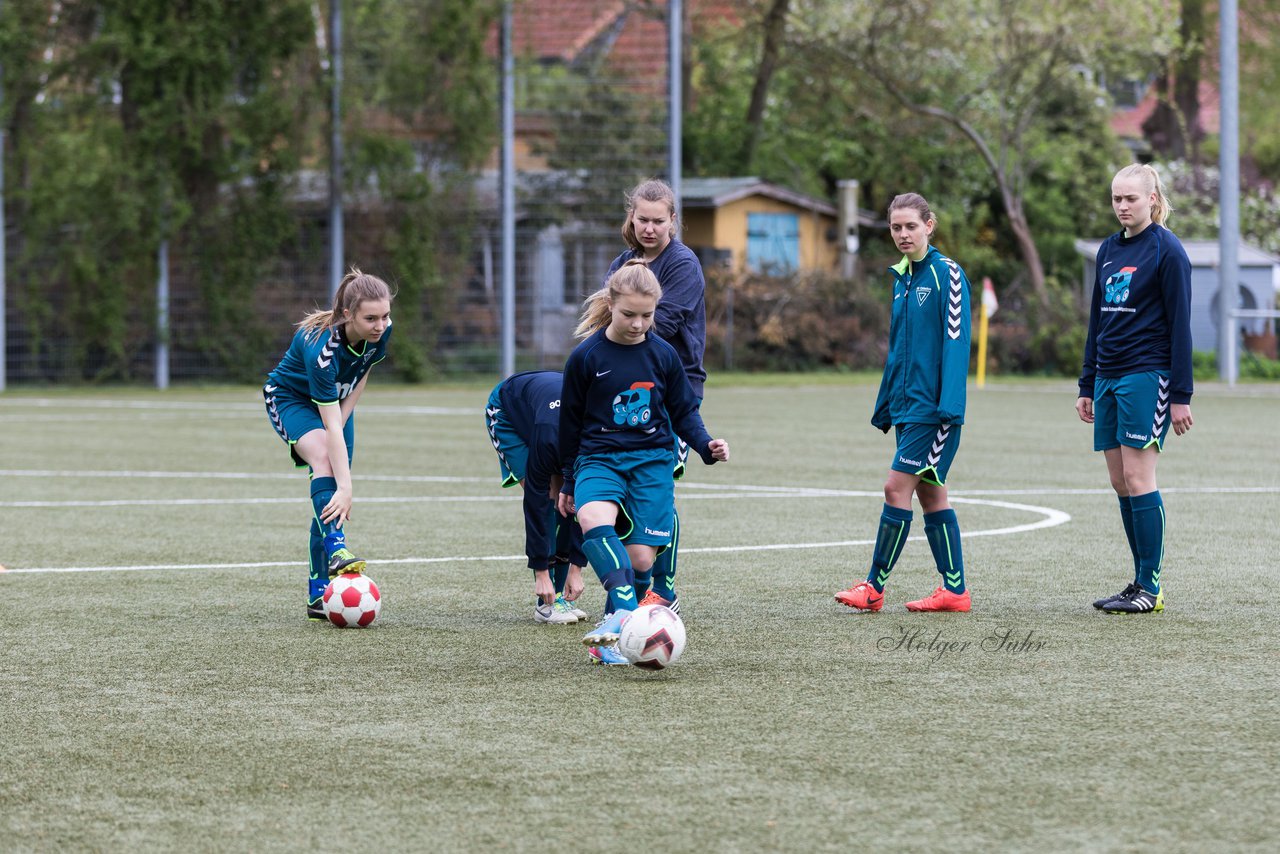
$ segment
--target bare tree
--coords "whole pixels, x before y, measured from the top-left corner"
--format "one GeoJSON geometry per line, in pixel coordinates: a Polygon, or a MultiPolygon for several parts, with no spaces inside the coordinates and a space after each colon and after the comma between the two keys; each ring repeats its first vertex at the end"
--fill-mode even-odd
{"type": "Polygon", "coordinates": [[[1049,128],[1055,120],[1046,106],[1054,96],[1073,87],[1092,87],[1093,72],[1136,58],[1131,44],[1151,44],[1167,38],[1173,16],[1161,13],[1160,5],[1172,5],[1177,0],[1163,0],[1154,4],[1122,0],[1100,7],[1071,0],[909,0],[892,4],[812,0],[795,28],[806,52],[823,54],[830,68],[846,67],[865,76],[910,113],[944,124],[970,143],[990,173],[1035,294],[1042,306],[1050,303],[1044,267],[1026,212],[1025,199],[1030,178],[1044,155],[1037,147],[1050,142],[1049,128]]]}
{"type": "Polygon", "coordinates": [[[761,56],[757,69],[746,116],[746,133],[739,156],[739,171],[744,172],[752,171],[752,166],[762,133],[770,84],[777,69],[780,55],[785,36],[790,0],[771,0],[763,20],[763,34],[761,56]]]}

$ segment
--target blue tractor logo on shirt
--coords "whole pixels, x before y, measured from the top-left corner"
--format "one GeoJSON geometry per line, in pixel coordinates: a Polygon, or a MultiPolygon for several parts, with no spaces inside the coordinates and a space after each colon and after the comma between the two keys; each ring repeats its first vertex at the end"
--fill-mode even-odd
{"type": "Polygon", "coordinates": [[[635,426],[648,423],[652,417],[651,406],[651,390],[656,384],[651,382],[636,382],[627,390],[617,395],[612,402],[614,414],[614,423],[621,425],[635,426]]]}
{"type": "Polygon", "coordinates": [[[1120,304],[1126,302],[1128,298],[1132,276],[1137,271],[1137,267],[1123,267],[1109,278],[1105,284],[1104,299],[1106,303],[1120,304]]]}

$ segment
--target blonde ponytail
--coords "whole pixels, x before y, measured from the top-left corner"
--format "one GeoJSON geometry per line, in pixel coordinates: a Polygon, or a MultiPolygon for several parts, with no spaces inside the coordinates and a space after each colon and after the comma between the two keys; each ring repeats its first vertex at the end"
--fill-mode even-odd
{"type": "Polygon", "coordinates": [[[610,301],[610,288],[606,286],[588,296],[584,302],[580,320],[574,332],[574,336],[579,339],[584,339],[609,323],[611,314],[610,301]]]}
{"type": "Polygon", "coordinates": [[[624,264],[609,278],[604,287],[588,296],[584,302],[580,320],[574,332],[575,338],[584,339],[608,325],[611,320],[612,302],[616,297],[629,293],[653,297],[656,302],[661,299],[662,291],[657,279],[642,259],[632,259],[624,264]]]}
{"type": "Polygon", "coordinates": [[[363,302],[385,300],[389,303],[393,298],[390,288],[383,280],[373,275],[365,274],[356,267],[352,267],[340,284],[335,294],[333,308],[311,312],[296,325],[309,333],[318,333],[329,330],[343,323],[344,310],[349,310],[353,316],[363,302]]]}
{"type": "Polygon", "coordinates": [[[1145,191],[1155,195],[1151,210],[1151,217],[1152,221],[1164,227],[1170,213],[1174,210],[1166,194],[1165,188],[1159,174],[1156,169],[1148,164],[1132,164],[1119,170],[1112,180],[1136,178],[1140,180],[1145,191]]]}

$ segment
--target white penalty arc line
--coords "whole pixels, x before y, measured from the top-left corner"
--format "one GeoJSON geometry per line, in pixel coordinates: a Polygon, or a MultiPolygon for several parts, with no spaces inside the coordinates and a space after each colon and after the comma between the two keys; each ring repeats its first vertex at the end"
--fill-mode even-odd
{"type": "MultiPolygon", "coordinates": [[[[1052,508],[998,501],[953,497],[951,502],[974,504],[1043,514],[1044,518],[1032,523],[1002,528],[960,532],[963,539],[985,536],[1010,535],[1058,526],[1069,522],[1072,517],[1065,512],[1052,508]]],[[[812,543],[759,545],[753,546],[701,547],[681,549],[681,553],[722,553],[748,551],[791,550],[814,548],[829,548],[874,545],[875,539],[865,539],[812,543]]],[[[907,538],[916,541],[925,540],[924,535],[907,538]]]]}
{"type": "MultiPolygon", "coordinates": [[[[299,561],[199,564],[166,564],[131,566],[65,567],[46,567],[9,569],[0,575],[104,572],[221,569],[255,569],[301,566],[299,561]]],[[[1062,525],[1071,520],[1071,516],[1065,512],[1051,508],[980,499],[953,499],[955,502],[983,505],[1041,514],[1044,518],[1030,523],[1002,528],[963,532],[962,538],[1016,534],[1062,525]]],[[[814,543],[788,543],[685,548],[682,553],[720,553],[812,549],[858,546],[871,544],[875,540],[849,540],[814,543]]],[[[374,560],[379,565],[410,564],[430,564],[452,562],[507,562],[523,560],[525,555],[496,555],[490,556],[413,557],[374,560]]],[[[917,536],[909,539],[919,540],[925,538],[917,536]]]]}
{"type": "MultiPolygon", "coordinates": [[[[963,531],[962,538],[1019,534],[1061,525],[1072,520],[1070,515],[1054,508],[969,497],[975,494],[1012,494],[1017,495],[1092,494],[1109,490],[1009,490],[950,495],[952,502],[987,506],[1041,514],[1045,518],[1026,524],[992,529],[963,531]]],[[[242,569],[298,567],[299,561],[199,564],[167,564],[124,566],[19,568],[0,571],[1,575],[32,574],[218,569],[242,569]]],[[[834,548],[869,545],[875,540],[845,540],[814,543],[789,543],[685,548],[684,553],[719,553],[834,548]]],[[[746,494],[742,492],[691,496],[685,498],[746,498],[831,497],[881,497],[879,492],[835,490],[801,490],[788,493],[781,492],[746,494]]],[[[524,555],[493,555],[486,556],[414,557],[376,560],[380,564],[430,564],[452,562],[505,562],[523,560],[524,555]]],[[[1177,491],[1189,493],[1278,493],[1280,487],[1189,487],[1177,491]]],[[[437,499],[455,501],[516,500],[516,496],[491,496],[456,497],[437,499]]],[[[276,503],[297,503],[298,499],[262,499],[258,501],[276,503]]],[[[402,498],[362,499],[371,502],[376,500],[392,502],[410,500],[402,498]]],[[[226,503],[246,503],[237,498],[226,503]]],[[[708,485],[698,485],[705,489],[718,488],[708,485]]],[[[909,539],[920,540],[925,538],[918,536],[909,539]]],[[[788,487],[773,487],[782,491],[788,487]]]]}

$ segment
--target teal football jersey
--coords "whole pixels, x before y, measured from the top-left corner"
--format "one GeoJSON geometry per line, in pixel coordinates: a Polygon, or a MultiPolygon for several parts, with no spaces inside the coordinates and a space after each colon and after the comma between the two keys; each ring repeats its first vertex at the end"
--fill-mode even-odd
{"type": "Polygon", "coordinates": [[[298,330],[279,364],[269,375],[270,381],[282,390],[320,405],[330,405],[347,397],[372,366],[385,359],[392,328],[390,322],[378,343],[362,342],[359,348],[349,345],[340,327],[317,331],[298,330]]]}

